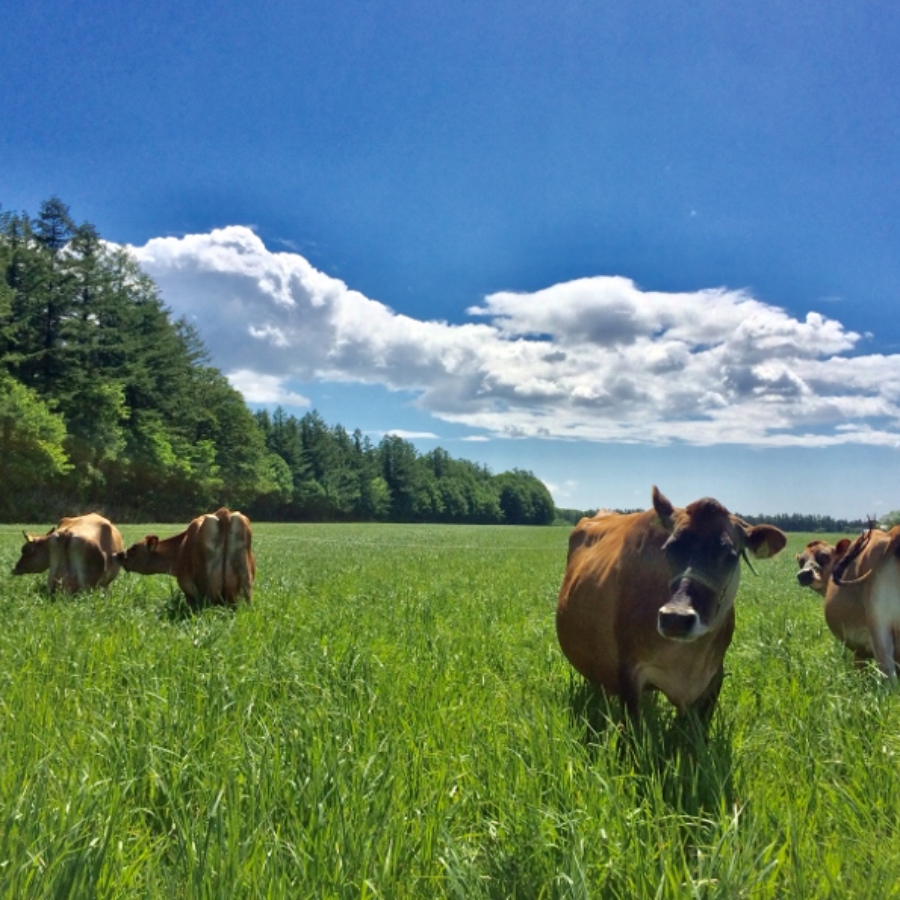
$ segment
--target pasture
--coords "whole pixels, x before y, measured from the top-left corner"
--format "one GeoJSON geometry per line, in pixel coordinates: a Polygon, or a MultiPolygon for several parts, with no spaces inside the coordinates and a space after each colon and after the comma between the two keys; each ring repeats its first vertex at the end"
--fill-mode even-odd
{"type": "MultiPolygon", "coordinates": [[[[109,589],[67,599],[49,599],[43,576],[10,577],[21,542],[21,527],[0,528],[0,897],[332,898],[743,897],[887,897],[900,893],[900,700],[871,669],[859,673],[825,627],[820,598],[796,586],[794,555],[810,537],[792,534],[785,552],[742,573],[735,639],[726,658],[727,676],[708,740],[674,718],[664,701],[652,706],[640,739],[628,741],[560,655],[553,614],[565,563],[568,528],[254,524],[258,570],[253,607],[181,614],[173,579],[121,574],[109,589]]],[[[151,531],[168,536],[180,526],[123,526],[126,544],[151,531]]]]}

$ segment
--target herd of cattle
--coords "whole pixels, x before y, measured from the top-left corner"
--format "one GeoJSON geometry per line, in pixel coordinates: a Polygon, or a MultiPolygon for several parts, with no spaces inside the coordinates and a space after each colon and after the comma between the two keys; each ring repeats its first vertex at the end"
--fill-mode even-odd
{"type": "Polygon", "coordinates": [[[242,513],[222,508],[215,512],[197,517],[181,533],[163,540],[151,534],[125,550],[120,531],[107,519],[95,513],[66,518],[44,535],[26,535],[20,557],[13,571],[13,575],[48,573],[48,590],[69,593],[109,585],[121,569],[140,574],[167,574],[175,577],[189,604],[195,608],[205,603],[233,606],[241,599],[250,602],[256,566],[252,550],[252,534],[249,520],[242,513]]]}
{"type": "MultiPolygon", "coordinates": [[[[581,520],[570,535],[566,570],[556,611],[557,634],[562,651],[577,671],[610,694],[619,696],[633,719],[638,717],[640,697],[644,690],[660,690],[679,711],[693,710],[705,721],[712,714],[723,679],[723,663],[735,626],[734,602],[740,577],[740,559],[749,553],[758,558],[772,557],[784,548],[787,538],[778,528],[764,524],[752,526],[727,511],[718,501],[706,497],[678,510],[655,486],[652,495],[653,509],[643,513],[621,514],[605,511],[581,520]]],[[[900,528],[885,532],[870,529],[853,542],[844,539],[835,546],[813,540],[798,557],[798,582],[824,595],[826,622],[835,635],[854,651],[858,661],[874,658],[884,674],[895,681],[895,661],[900,661],[900,528]]]]}
{"type": "MultiPolygon", "coordinates": [[[[770,524],[750,525],[709,497],[678,509],[654,486],[650,511],[627,514],[604,511],[580,521],[570,535],[566,569],[558,600],[556,622],[560,648],[577,671],[611,695],[619,696],[633,719],[638,717],[642,692],[660,690],[680,712],[694,711],[705,721],[712,715],[722,683],[724,656],[733,636],[741,557],[752,568],[747,553],[761,559],[777,555],[786,545],[786,535],[770,524]]],[[[13,575],[48,572],[48,590],[70,592],[109,585],[122,567],[132,573],[173,575],[192,608],[207,603],[235,606],[240,599],[250,603],[255,572],[250,523],[245,515],[224,508],[195,518],[184,531],[164,540],[152,534],[125,550],[119,530],[97,513],[63,519],[45,535],[28,535],[13,575]]],[[[896,662],[900,662],[900,528],[886,532],[870,529],[854,541],[843,539],[834,546],[816,539],[798,555],[798,582],[824,596],[825,619],[831,631],[855,653],[858,663],[874,658],[882,672],[894,682],[896,662]]]]}

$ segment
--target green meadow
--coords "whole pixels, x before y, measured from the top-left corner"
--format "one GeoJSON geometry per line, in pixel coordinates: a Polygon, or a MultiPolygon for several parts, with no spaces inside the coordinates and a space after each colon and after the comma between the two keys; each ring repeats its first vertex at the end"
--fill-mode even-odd
{"type": "MultiPolygon", "coordinates": [[[[819,597],[796,586],[794,555],[810,536],[793,534],[781,555],[742,573],[736,637],[725,661],[728,674],[708,737],[652,701],[640,734],[623,734],[615,704],[608,709],[571,670],[556,645],[553,610],[565,563],[568,528],[255,524],[258,573],[252,607],[185,616],[172,579],[121,574],[108,590],[66,599],[48,598],[44,576],[11,577],[22,529],[0,525],[0,898],[407,898],[741,898],[889,897],[900,894],[900,712],[898,698],[871,669],[859,672],[825,627],[819,597]]],[[[172,534],[177,526],[123,527],[126,544],[148,532],[172,534]]]]}

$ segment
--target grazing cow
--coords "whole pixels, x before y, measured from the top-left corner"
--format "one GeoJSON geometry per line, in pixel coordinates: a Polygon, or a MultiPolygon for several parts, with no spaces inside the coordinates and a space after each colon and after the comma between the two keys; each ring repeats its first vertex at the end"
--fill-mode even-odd
{"type": "Polygon", "coordinates": [[[799,567],[797,575],[798,584],[803,587],[808,587],[824,597],[831,582],[831,573],[836,563],[844,556],[851,544],[850,539],[842,539],[834,546],[818,539],[808,543],[805,549],[795,557],[799,567]]]}
{"type": "Polygon", "coordinates": [[[203,515],[193,520],[185,531],[163,540],[154,535],[149,535],[129,548],[121,558],[126,571],[142,574],[167,574],[175,576],[190,605],[195,608],[204,602],[234,606],[240,598],[250,603],[256,566],[252,551],[252,534],[249,519],[239,512],[221,508],[216,513],[203,515]]]}
{"type": "Polygon", "coordinates": [[[111,522],[97,513],[64,518],[44,535],[25,535],[26,542],[22,548],[20,557],[13,571],[13,575],[34,574],[48,571],[48,590],[52,593],[58,589],[68,593],[99,587],[105,587],[119,574],[120,556],[124,546],[121,534],[111,522]]]}
{"type": "Polygon", "coordinates": [[[570,535],[567,566],[558,601],[556,620],[559,645],[576,670],[610,694],[620,696],[632,720],[637,718],[642,691],[659,689],[682,714],[692,708],[706,722],[713,712],[723,677],[723,658],[734,632],[734,601],[740,577],[740,558],[748,550],[760,559],[777,554],[787,542],[784,533],[770,525],[751,526],[731,514],[717,501],[706,497],[678,510],[654,485],[652,493],[653,509],[642,513],[604,514],[581,520],[570,535]]]}
{"type": "Polygon", "coordinates": [[[888,532],[872,529],[858,537],[834,567],[825,602],[826,620],[832,632],[854,652],[858,662],[874,657],[881,671],[892,681],[896,681],[896,665],[900,660],[900,526],[896,526],[888,532]]]}

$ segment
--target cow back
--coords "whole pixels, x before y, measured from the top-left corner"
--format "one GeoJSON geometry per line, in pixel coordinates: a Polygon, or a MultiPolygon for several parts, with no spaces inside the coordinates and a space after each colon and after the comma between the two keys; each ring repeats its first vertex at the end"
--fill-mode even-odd
{"type": "Polygon", "coordinates": [[[204,601],[234,605],[240,597],[250,602],[255,569],[251,546],[252,540],[249,521],[243,514],[222,508],[213,514],[205,514],[192,521],[187,531],[178,561],[176,574],[181,588],[189,599],[195,603],[204,601]]]}
{"type": "Polygon", "coordinates": [[[118,574],[120,566],[119,556],[124,546],[120,532],[107,520],[95,512],[83,516],[65,517],[45,535],[35,537],[29,536],[14,574],[48,571],[48,589],[52,592],[59,589],[69,593],[97,587],[106,587],[118,574]]]}

